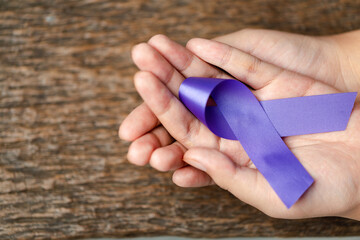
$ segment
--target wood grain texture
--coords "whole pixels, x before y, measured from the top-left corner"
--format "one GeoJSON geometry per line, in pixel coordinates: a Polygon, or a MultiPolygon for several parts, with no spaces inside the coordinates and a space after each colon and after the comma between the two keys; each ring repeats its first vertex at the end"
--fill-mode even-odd
{"type": "Polygon", "coordinates": [[[130,58],[130,49],[136,43],[147,40],[156,33],[163,33],[182,44],[194,36],[209,38],[248,27],[268,28],[316,35],[339,33],[360,27],[360,2],[352,0],[309,1],[247,0],[236,1],[146,0],[115,1],[111,0],[48,1],[42,0],[0,0],[0,239],[57,239],[170,235],[202,237],[260,236],[347,236],[360,234],[360,223],[338,218],[327,218],[304,220],[279,220],[270,218],[216,187],[196,189],[182,189],[171,183],[171,173],[160,173],[148,167],[138,168],[127,163],[126,156],[128,143],[118,140],[117,131],[119,124],[130,111],[142,101],[133,88],[132,77],[136,70],[130,58]]]}

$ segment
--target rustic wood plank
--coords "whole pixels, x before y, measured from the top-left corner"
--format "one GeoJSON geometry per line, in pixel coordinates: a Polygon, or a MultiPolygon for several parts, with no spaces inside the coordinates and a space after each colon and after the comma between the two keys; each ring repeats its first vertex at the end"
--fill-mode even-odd
{"type": "Polygon", "coordinates": [[[156,1],[134,0],[121,1],[107,0],[52,1],[40,0],[0,0],[0,210],[0,239],[66,239],[71,238],[173,235],[199,237],[262,236],[347,236],[360,234],[360,224],[354,221],[337,218],[326,218],[294,221],[273,219],[248,206],[216,187],[196,189],[182,189],[172,185],[170,173],[160,173],[148,167],[140,168],[127,164],[126,157],[128,144],[117,139],[117,128],[128,112],[141,102],[133,87],[132,76],[136,70],[130,59],[130,47],[157,33],[163,33],[182,43],[195,36],[209,38],[248,27],[269,28],[316,35],[339,33],[360,27],[360,2],[351,0],[332,1],[279,1],[275,0],[233,1],[194,1],[186,0],[172,1],[160,0],[156,1]]]}

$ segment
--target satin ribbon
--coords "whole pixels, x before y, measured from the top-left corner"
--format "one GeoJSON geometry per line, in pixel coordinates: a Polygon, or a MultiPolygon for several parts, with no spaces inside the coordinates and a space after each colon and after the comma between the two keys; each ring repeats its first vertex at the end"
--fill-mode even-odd
{"type": "Polygon", "coordinates": [[[184,80],[179,89],[179,98],[190,111],[215,134],[220,137],[239,141],[256,167],[266,179],[288,209],[295,203],[312,184],[314,180],[286,145],[280,137],[306,134],[345,130],[356,98],[357,92],[341,93],[271,100],[259,102],[250,90],[242,83],[236,80],[228,79],[222,79],[190,77],[184,80]],[[215,104],[208,104],[210,97],[214,100],[215,104]]]}

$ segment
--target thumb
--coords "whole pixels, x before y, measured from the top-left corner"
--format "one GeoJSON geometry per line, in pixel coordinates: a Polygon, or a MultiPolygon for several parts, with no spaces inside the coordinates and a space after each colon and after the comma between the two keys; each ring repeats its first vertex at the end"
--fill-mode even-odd
{"type": "Polygon", "coordinates": [[[258,170],[245,167],[241,167],[235,164],[229,157],[217,150],[208,148],[191,148],[184,154],[184,161],[194,167],[206,172],[214,181],[217,185],[226,190],[227,190],[241,200],[261,210],[270,215],[273,215],[271,209],[268,209],[269,204],[273,210],[274,207],[278,209],[286,210],[286,208],[267,182],[258,170]]]}

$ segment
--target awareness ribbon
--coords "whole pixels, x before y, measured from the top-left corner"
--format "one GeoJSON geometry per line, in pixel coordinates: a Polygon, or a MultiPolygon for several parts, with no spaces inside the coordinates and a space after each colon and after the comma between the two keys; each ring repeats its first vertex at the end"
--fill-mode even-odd
{"type": "Polygon", "coordinates": [[[314,180],[286,145],[280,137],[306,134],[345,130],[347,125],[357,93],[352,92],[290,98],[262,101],[258,101],[248,87],[239,81],[231,79],[223,79],[190,77],[184,80],[179,89],[179,98],[190,111],[215,134],[220,137],[233,140],[238,140],[256,167],[266,179],[288,209],[295,203],[312,184],[314,180]],[[217,104],[208,104],[210,96],[217,104]]]}

